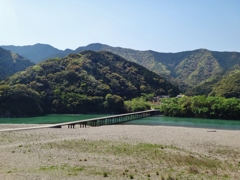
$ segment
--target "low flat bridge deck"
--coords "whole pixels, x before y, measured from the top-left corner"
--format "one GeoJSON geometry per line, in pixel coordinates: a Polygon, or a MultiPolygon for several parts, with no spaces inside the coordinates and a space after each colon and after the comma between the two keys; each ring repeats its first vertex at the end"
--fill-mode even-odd
{"type": "Polygon", "coordinates": [[[18,128],[10,129],[6,129],[0,130],[0,132],[12,131],[27,130],[35,129],[48,128],[60,128],[63,126],[68,126],[68,128],[73,128],[76,126],[74,125],[79,125],[81,129],[82,128],[86,127],[87,125],[95,127],[96,126],[106,125],[117,124],[133,120],[151,116],[156,115],[160,113],[158,110],[146,110],[148,111],[143,111],[131,113],[123,114],[116,115],[90,119],[73,121],[69,122],[55,124],[39,126],[32,127],[18,128]]]}

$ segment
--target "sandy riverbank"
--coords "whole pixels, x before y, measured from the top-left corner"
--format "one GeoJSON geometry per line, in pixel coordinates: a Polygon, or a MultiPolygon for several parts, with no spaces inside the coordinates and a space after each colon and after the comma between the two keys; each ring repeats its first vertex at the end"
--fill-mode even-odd
{"type": "MultiPolygon", "coordinates": [[[[113,125],[109,126],[92,127],[69,129],[66,127],[59,129],[52,128],[0,133],[0,179],[106,179],[104,178],[112,179],[165,179],[169,177],[177,179],[185,179],[187,176],[195,179],[240,179],[240,131],[177,127],[157,126],[121,125],[113,125]]],[[[0,129],[29,126],[34,125],[9,125],[0,125],[0,129]]]]}

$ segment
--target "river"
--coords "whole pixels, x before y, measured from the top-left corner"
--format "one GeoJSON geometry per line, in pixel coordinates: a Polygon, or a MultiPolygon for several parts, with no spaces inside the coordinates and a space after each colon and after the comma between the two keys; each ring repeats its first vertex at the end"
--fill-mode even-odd
{"type": "Polygon", "coordinates": [[[50,114],[50,115],[34,117],[18,118],[0,118],[0,124],[52,124],[68,122],[73,121],[79,120],[83,120],[93,118],[108,116],[110,114],[50,114]]]}
{"type": "Polygon", "coordinates": [[[227,120],[211,119],[193,118],[189,118],[169,117],[165,116],[159,115],[161,116],[154,116],[141,119],[137,120],[130,121],[125,123],[125,124],[144,125],[149,125],[168,126],[172,126],[191,127],[202,128],[221,129],[240,130],[240,120],[237,121],[233,120],[227,120]]]}
{"type": "MultiPolygon", "coordinates": [[[[240,130],[240,121],[228,120],[209,119],[191,118],[179,118],[175,117],[157,116],[151,116],[153,117],[149,117],[131,121],[125,123],[123,124],[136,125],[147,125],[168,126],[176,126],[189,127],[204,128],[219,129],[223,129],[240,130]]],[[[83,120],[93,118],[108,116],[108,114],[100,114],[102,115],[96,114],[82,114],[78,115],[64,114],[51,114],[49,115],[36,117],[18,118],[0,118],[0,124],[52,124],[72,121],[79,120],[83,120]]]]}

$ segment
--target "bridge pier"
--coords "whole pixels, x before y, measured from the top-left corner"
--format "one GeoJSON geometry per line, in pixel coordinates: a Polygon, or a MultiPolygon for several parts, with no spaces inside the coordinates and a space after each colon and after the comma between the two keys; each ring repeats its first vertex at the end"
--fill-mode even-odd
{"type": "Polygon", "coordinates": [[[74,129],[75,125],[76,124],[70,124],[69,123],[68,128],[70,128],[74,129]]]}
{"type": "Polygon", "coordinates": [[[87,122],[82,122],[84,123],[80,123],[80,128],[83,128],[81,127],[86,128],[87,122]]]}

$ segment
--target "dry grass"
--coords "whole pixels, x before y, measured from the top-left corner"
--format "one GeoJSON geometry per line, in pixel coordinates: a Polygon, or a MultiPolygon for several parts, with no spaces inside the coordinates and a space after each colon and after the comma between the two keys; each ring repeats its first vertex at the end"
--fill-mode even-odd
{"type": "MultiPolygon", "coordinates": [[[[159,178],[166,179],[227,179],[232,176],[230,172],[239,171],[239,164],[233,164],[225,160],[221,161],[221,160],[194,153],[172,146],[167,146],[156,144],[142,143],[132,144],[121,142],[97,140],[99,141],[85,140],[64,140],[55,142],[35,143],[10,147],[5,149],[9,152],[8,155],[12,159],[18,159],[26,164],[23,168],[17,164],[1,164],[0,174],[8,174],[11,178],[11,174],[34,174],[40,176],[44,175],[50,179],[65,178],[69,178],[90,177],[98,179],[104,178],[117,179],[125,178],[128,179],[155,179],[159,178]],[[35,162],[35,164],[27,163],[28,160],[35,162]]],[[[238,154],[239,152],[228,150],[228,154],[238,154]]],[[[215,154],[220,156],[222,152],[221,150],[219,154],[215,154]]]]}
{"type": "Polygon", "coordinates": [[[210,150],[206,153],[196,152],[173,144],[171,145],[157,143],[126,140],[110,140],[111,138],[104,140],[101,138],[97,139],[86,138],[85,133],[79,134],[80,131],[70,130],[63,131],[51,129],[43,133],[41,130],[24,132],[9,132],[1,133],[0,140],[0,179],[95,179],[155,179],[166,180],[207,179],[240,179],[240,149],[231,147],[219,146],[205,147],[210,150]]]}

